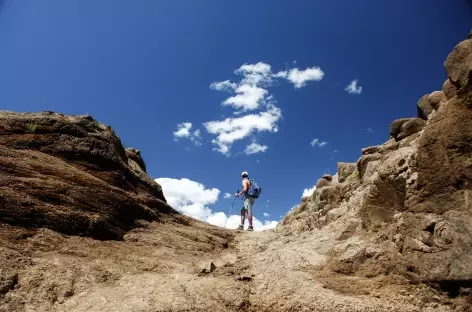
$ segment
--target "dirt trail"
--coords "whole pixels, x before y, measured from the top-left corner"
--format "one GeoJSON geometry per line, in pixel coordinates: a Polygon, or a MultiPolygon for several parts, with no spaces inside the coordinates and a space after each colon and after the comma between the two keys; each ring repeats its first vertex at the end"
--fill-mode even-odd
{"type": "MultiPolygon", "coordinates": [[[[377,280],[364,281],[352,276],[328,277],[317,274],[328,258],[331,248],[336,244],[333,236],[326,231],[315,231],[299,236],[283,236],[274,232],[241,232],[218,230],[198,223],[200,227],[151,223],[144,229],[134,230],[125,237],[125,242],[101,242],[86,238],[67,237],[48,230],[41,230],[26,240],[31,252],[30,264],[19,270],[18,285],[0,301],[0,311],[69,311],[73,312],[96,311],[304,311],[453,311],[446,306],[422,300],[422,294],[411,289],[405,290],[377,280]],[[216,267],[212,272],[202,273],[202,266],[208,267],[212,261],[216,267]],[[224,246],[226,237],[229,242],[228,248],[217,247],[221,242],[224,246]]],[[[355,245],[357,238],[341,243],[355,245]]]]}

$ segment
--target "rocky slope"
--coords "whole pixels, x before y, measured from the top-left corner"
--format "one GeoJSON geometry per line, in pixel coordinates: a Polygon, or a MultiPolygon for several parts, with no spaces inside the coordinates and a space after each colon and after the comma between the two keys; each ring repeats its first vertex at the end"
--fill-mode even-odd
{"type": "Polygon", "coordinates": [[[214,227],[180,215],[167,205],[162,189],[147,175],[144,162],[138,151],[124,148],[115,133],[89,116],[66,116],[49,112],[34,114],[0,113],[0,311],[316,311],[472,311],[472,203],[472,38],[458,44],[447,59],[445,65],[448,77],[442,90],[423,96],[418,103],[418,117],[395,120],[390,127],[391,139],[382,145],[364,148],[357,163],[339,163],[335,176],[325,175],[318,180],[315,192],[287,215],[274,231],[238,233],[214,227]]]}
{"type": "Polygon", "coordinates": [[[370,278],[393,276],[406,282],[429,285],[446,292],[451,298],[461,295],[471,296],[472,284],[472,95],[472,40],[468,39],[458,44],[448,57],[445,66],[448,77],[443,86],[443,90],[433,92],[422,97],[418,103],[418,117],[394,120],[390,127],[390,140],[381,145],[365,148],[356,164],[338,164],[338,179],[331,181],[322,178],[312,196],[303,199],[301,204],[283,220],[281,230],[289,233],[310,231],[318,229],[335,233],[340,248],[334,251],[322,272],[370,278]]]}
{"type": "Polygon", "coordinates": [[[111,128],[99,123],[89,116],[68,116],[50,112],[22,114],[0,111],[0,259],[0,311],[46,311],[94,285],[109,285],[125,274],[180,271],[182,267],[191,267],[196,255],[205,260],[209,251],[216,254],[228,247],[229,234],[181,215],[166,203],[161,187],[146,174],[146,168],[139,151],[123,147],[119,138],[111,128]]]}

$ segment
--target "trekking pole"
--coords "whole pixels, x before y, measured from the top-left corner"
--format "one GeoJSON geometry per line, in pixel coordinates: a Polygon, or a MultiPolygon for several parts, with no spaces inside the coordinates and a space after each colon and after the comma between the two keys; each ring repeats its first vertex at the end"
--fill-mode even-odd
{"type": "MultiPolygon", "coordinates": [[[[236,196],[235,196],[231,207],[229,211],[228,215],[225,222],[224,228],[226,228],[226,224],[231,213],[231,212],[236,200],[236,196]]],[[[238,189],[236,193],[239,193],[239,189],[238,189]]]]}

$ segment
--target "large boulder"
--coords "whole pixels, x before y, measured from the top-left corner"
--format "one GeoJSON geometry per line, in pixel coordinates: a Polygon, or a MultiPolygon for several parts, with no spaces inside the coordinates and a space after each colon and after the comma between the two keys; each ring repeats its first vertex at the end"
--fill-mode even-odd
{"type": "Polygon", "coordinates": [[[447,58],[445,63],[445,67],[449,78],[453,85],[455,85],[457,89],[459,89],[471,83],[472,61],[472,39],[468,39],[463,41],[457,45],[447,58]]]}
{"type": "Polygon", "coordinates": [[[49,112],[37,113],[17,113],[0,111],[0,186],[0,221],[11,224],[32,228],[46,227],[64,233],[90,236],[101,239],[120,239],[129,228],[133,227],[136,219],[154,220],[158,218],[160,213],[175,213],[174,209],[167,205],[161,187],[145,173],[145,165],[138,153],[132,149],[125,151],[119,138],[111,128],[101,124],[89,116],[71,116],[49,112]]]}
{"type": "MultiPolygon", "coordinates": [[[[418,117],[424,120],[427,120],[434,116],[433,112],[439,109],[441,105],[447,101],[446,95],[441,91],[435,91],[430,94],[424,95],[418,102],[417,107],[418,113],[418,117]]],[[[449,92],[451,90],[446,90],[449,92]]]]}
{"type": "Polygon", "coordinates": [[[316,185],[316,189],[319,189],[330,185],[330,181],[326,180],[328,179],[321,178],[319,180],[318,178],[316,185]]]}
{"type": "Polygon", "coordinates": [[[424,128],[426,124],[425,120],[418,118],[404,118],[398,119],[393,121],[390,127],[390,135],[397,141],[401,140],[407,137],[420,131],[424,128]]]}
{"type": "Polygon", "coordinates": [[[426,126],[426,122],[422,119],[418,118],[414,118],[402,124],[400,132],[396,138],[397,140],[401,140],[412,135],[421,131],[426,126]]]}
{"type": "Polygon", "coordinates": [[[401,129],[402,125],[408,121],[412,120],[414,118],[401,118],[393,121],[390,126],[390,135],[391,137],[396,139],[399,134],[401,131],[401,129]]]}
{"type": "Polygon", "coordinates": [[[442,91],[435,91],[428,95],[428,99],[429,103],[434,110],[439,110],[442,104],[446,104],[444,103],[448,100],[447,99],[445,95],[442,91]]]}

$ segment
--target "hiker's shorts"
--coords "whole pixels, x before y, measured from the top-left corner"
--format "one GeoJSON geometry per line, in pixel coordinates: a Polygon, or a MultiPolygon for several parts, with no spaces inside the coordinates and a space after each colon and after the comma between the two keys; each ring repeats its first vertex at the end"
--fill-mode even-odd
{"type": "Polygon", "coordinates": [[[244,200],[244,205],[241,211],[250,212],[252,213],[252,209],[255,201],[255,198],[251,197],[245,197],[244,200]]]}

